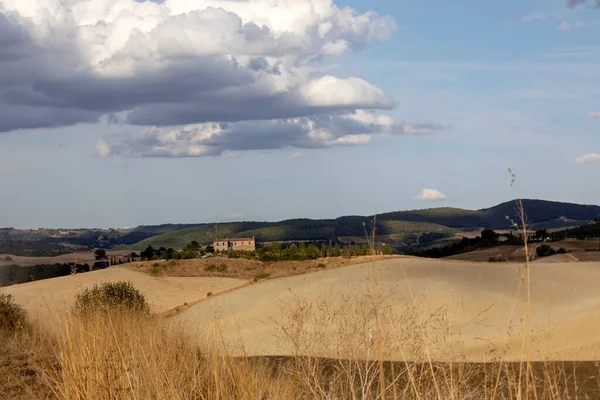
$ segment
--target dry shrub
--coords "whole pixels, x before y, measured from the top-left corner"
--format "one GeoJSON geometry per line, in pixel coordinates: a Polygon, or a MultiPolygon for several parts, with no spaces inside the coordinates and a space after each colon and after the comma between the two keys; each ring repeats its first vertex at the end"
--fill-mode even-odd
{"type": "Polygon", "coordinates": [[[11,335],[20,330],[24,329],[27,324],[27,313],[23,308],[14,301],[12,295],[0,294],[0,335],[11,335]]]}
{"type": "Polygon", "coordinates": [[[133,286],[131,282],[119,281],[121,282],[108,282],[100,285],[96,285],[77,294],[76,298],[74,311],[78,313],[92,313],[100,311],[107,312],[118,310],[126,310],[135,312],[148,313],[150,308],[143,294],[133,286]]]}

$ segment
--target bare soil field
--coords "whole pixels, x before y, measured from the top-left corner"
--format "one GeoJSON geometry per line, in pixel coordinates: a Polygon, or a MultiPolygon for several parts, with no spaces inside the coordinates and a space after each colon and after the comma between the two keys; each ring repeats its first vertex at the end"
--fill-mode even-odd
{"type": "Polygon", "coordinates": [[[386,359],[395,360],[430,358],[436,361],[460,360],[474,362],[484,362],[498,360],[519,361],[523,356],[530,360],[595,360],[600,358],[600,338],[597,333],[600,328],[600,263],[536,263],[531,265],[531,332],[532,344],[522,351],[522,335],[526,330],[526,299],[522,265],[505,263],[473,263],[404,257],[400,257],[302,275],[264,281],[201,302],[177,315],[172,321],[193,333],[200,343],[216,332],[233,354],[255,356],[278,355],[293,355],[303,350],[320,357],[344,357],[340,346],[354,341],[356,335],[371,336],[377,323],[385,332],[389,344],[386,359]],[[374,306],[382,311],[377,321],[369,311],[374,306]]]}
{"type": "MultiPolygon", "coordinates": [[[[455,260],[475,262],[488,262],[492,256],[496,259],[506,260],[510,262],[519,262],[525,260],[525,253],[522,246],[497,246],[491,248],[476,250],[471,252],[459,254],[443,258],[445,260],[455,260]]],[[[534,250],[532,254],[536,254],[534,250]]]]}
{"type": "Polygon", "coordinates": [[[246,284],[246,280],[231,278],[197,278],[155,277],[142,273],[119,267],[111,267],[107,269],[62,277],[31,282],[0,288],[0,293],[13,295],[17,303],[23,306],[29,313],[32,318],[38,320],[51,320],[56,316],[61,316],[70,310],[74,302],[75,296],[81,290],[103,282],[120,281],[131,281],[135,287],[145,294],[154,312],[164,313],[186,304],[192,304],[207,297],[208,293],[216,294],[246,284]]]}

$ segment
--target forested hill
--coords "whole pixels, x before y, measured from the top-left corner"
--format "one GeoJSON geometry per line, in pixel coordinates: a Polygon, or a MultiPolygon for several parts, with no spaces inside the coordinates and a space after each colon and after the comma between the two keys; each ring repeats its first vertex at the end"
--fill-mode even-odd
{"type": "MultiPolygon", "coordinates": [[[[207,244],[211,242],[217,234],[214,223],[199,224],[176,224],[141,226],[136,228],[115,230],[87,229],[68,230],[44,229],[29,231],[10,229],[0,229],[0,254],[34,255],[53,255],[73,251],[77,249],[126,247],[139,250],[148,246],[181,248],[191,241],[207,244]]],[[[388,243],[398,249],[408,246],[425,244],[441,239],[452,237],[461,231],[481,228],[510,229],[511,225],[507,217],[517,220],[516,201],[510,201],[487,209],[469,210],[449,207],[384,213],[377,216],[377,230],[378,240],[388,243]]],[[[255,236],[258,241],[317,240],[333,241],[340,240],[351,241],[365,238],[365,227],[370,230],[371,216],[345,216],[334,219],[315,220],[311,219],[294,219],[276,222],[234,222],[217,224],[219,237],[242,237],[255,236]]],[[[600,216],[600,206],[575,204],[538,200],[522,200],[531,228],[557,228],[579,226],[600,216]]]]}
{"type": "MultiPolygon", "coordinates": [[[[581,221],[587,221],[592,220],[600,216],[600,206],[594,205],[583,205],[571,203],[547,201],[541,200],[526,199],[522,201],[527,218],[530,223],[546,223],[562,219],[581,221]]],[[[503,226],[509,227],[506,220],[507,215],[512,218],[516,216],[516,201],[511,201],[500,204],[494,207],[482,210],[487,216],[485,227],[494,228],[499,228],[503,226]]]]}
{"type": "MultiPolygon", "coordinates": [[[[511,224],[506,217],[514,220],[518,219],[517,201],[513,200],[493,207],[474,211],[456,208],[437,208],[407,211],[400,211],[383,214],[377,217],[382,220],[398,220],[420,222],[428,222],[442,225],[453,228],[478,227],[496,229],[509,229],[511,224]]],[[[568,203],[529,199],[522,200],[528,223],[535,224],[546,223],[550,224],[555,223],[556,227],[562,227],[561,221],[569,220],[580,221],[588,221],[600,216],[600,206],[594,205],[583,205],[568,203]]]]}

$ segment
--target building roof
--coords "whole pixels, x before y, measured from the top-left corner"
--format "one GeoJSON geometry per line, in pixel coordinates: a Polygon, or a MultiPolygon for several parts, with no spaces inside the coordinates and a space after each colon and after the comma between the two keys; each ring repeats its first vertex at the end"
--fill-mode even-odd
{"type": "Polygon", "coordinates": [[[224,242],[228,241],[232,242],[243,241],[251,241],[256,240],[253,238],[229,238],[225,239],[220,239],[213,242],[224,242]]]}

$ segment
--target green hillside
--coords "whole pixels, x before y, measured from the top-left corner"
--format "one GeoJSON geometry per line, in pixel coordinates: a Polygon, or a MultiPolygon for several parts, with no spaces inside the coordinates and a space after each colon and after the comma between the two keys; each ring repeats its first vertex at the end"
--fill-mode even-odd
{"type": "Polygon", "coordinates": [[[391,212],[382,214],[377,218],[381,220],[394,220],[420,222],[432,223],[452,228],[480,227],[486,225],[487,221],[487,215],[485,211],[475,211],[456,208],[433,208],[429,209],[391,212]]]}
{"type": "MultiPolygon", "coordinates": [[[[330,240],[335,241],[342,237],[350,237],[365,238],[363,221],[370,230],[370,217],[344,217],[336,220],[314,220],[306,219],[290,220],[272,223],[258,223],[250,222],[218,224],[218,237],[249,237],[253,236],[260,242],[294,240],[330,240]]],[[[439,224],[405,221],[389,221],[379,221],[377,228],[378,240],[382,240],[388,237],[394,236],[392,242],[397,242],[401,237],[403,242],[413,243],[420,240],[435,240],[454,235],[455,230],[439,224]]],[[[202,244],[208,244],[215,239],[215,224],[205,224],[190,228],[169,232],[146,239],[132,246],[140,250],[148,246],[181,248],[193,240],[197,241],[202,244]]]]}
{"type": "MultiPolygon", "coordinates": [[[[393,243],[397,248],[405,246],[426,245],[437,240],[454,236],[457,230],[466,230],[482,228],[508,229],[512,226],[506,217],[517,220],[516,201],[510,201],[483,210],[468,210],[450,207],[391,212],[378,215],[377,235],[378,240],[393,243]]],[[[313,240],[337,240],[341,238],[365,238],[363,222],[369,229],[372,216],[346,216],[340,218],[323,220],[297,219],[275,222],[242,222],[218,224],[218,237],[244,237],[255,236],[258,241],[313,240]]],[[[523,201],[529,224],[546,228],[563,227],[591,220],[600,215],[600,206],[595,206],[527,199],[523,201]]],[[[172,226],[172,230],[147,238],[130,246],[139,249],[149,246],[180,248],[193,240],[206,245],[215,239],[215,224],[199,224],[178,229],[179,226],[172,226]]],[[[145,234],[151,227],[141,227],[145,234]]]]}

